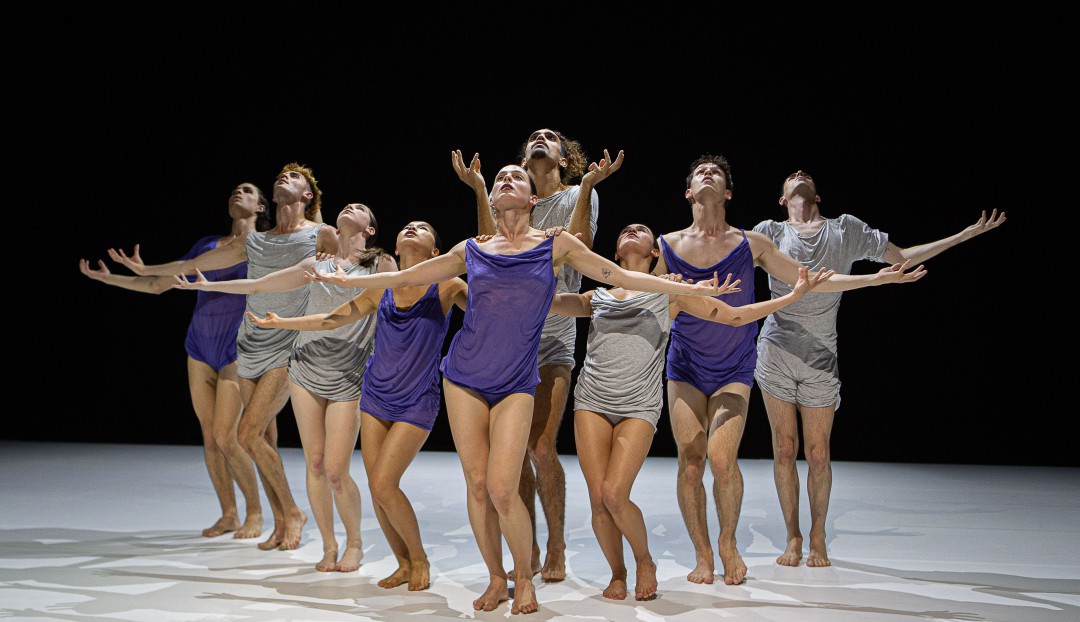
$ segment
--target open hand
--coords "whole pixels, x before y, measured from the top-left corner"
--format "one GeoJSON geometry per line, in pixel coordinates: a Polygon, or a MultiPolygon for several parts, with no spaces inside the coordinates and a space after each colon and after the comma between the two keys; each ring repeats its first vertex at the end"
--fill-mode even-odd
{"type": "Polygon", "coordinates": [[[462,154],[460,150],[455,150],[451,153],[453,166],[460,180],[476,190],[483,189],[487,189],[483,178],[481,174],[481,166],[478,153],[474,154],[473,158],[468,166],[465,165],[462,154]]]}
{"type": "Polygon", "coordinates": [[[79,264],[80,272],[91,279],[102,281],[111,274],[110,272],[102,260],[98,260],[98,269],[94,269],[90,268],[88,259],[80,259],[79,264]]]}
{"type": "Polygon", "coordinates": [[[591,163],[586,174],[582,177],[581,184],[591,187],[609,176],[621,167],[624,157],[624,153],[621,149],[613,162],[606,148],[604,151],[604,158],[598,163],[591,163]]]}
{"type": "Polygon", "coordinates": [[[140,256],[139,251],[139,244],[135,244],[132,255],[130,257],[124,253],[123,249],[115,249],[111,248],[107,251],[111,259],[123,265],[133,272],[138,275],[144,275],[144,269],[145,265],[140,256]]]}
{"type": "Polygon", "coordinates": [[[881,269],[878,273],[883,279],[885,283],[907,283],[916,281],[923,277],[927,272],[922,264],[910,271],[906,271],[910,261],[909,259],[901,264],[894,264],[885,268],[881,269]]]}

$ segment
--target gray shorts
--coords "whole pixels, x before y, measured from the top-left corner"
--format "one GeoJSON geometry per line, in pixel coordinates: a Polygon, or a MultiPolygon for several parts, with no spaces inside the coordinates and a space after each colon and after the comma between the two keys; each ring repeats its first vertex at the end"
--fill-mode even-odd
{"type": "Polygon", "coordinates": [[[840,405],[840,382],[837,376],[829,372],[813,368],[794,355],[766,341],[759,340],[757,347],[758,354],[754,377],[761,389],[776,398],[786,402],[814,408],[822,408],[833,406],[838,410],[840,405]]]}
{"type": "Polygon", "coordinates": [[[549,314],[544,325],[538,355],[538,367],[550,365],[568,365],[572,370],[575,365],[574,355],[576,344],[576,318],[549,314]]]}

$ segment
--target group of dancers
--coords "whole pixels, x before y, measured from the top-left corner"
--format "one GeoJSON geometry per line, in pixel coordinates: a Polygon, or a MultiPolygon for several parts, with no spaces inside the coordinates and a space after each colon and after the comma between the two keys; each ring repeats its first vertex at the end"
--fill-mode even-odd
{"type": "Polygon", "coordinates": [[[254,183],[240,183],[229,197],[230,233],[200,239],[187,255],[174,262],[149,266],[135,250],[108,249],[108,256],[135,275],[112,274],[103,262],[79,261],[84,275],[111,285],[154,294],[174,288],[199,291],[185,344],[192,401],[202,429],[206,464],[223,513],[203,536],[260,537],[264,520],[255,474],[260,474],[275,526],[259,549],[298,548],[307,517],[292,497],[277,447],[276,416],[290,400],[304,449],[308,500],[324,545],[317,571],[355,571],[361,563],[361,494],[349,471],[358,438],[376,516],[399,567],[378,586],[426,590],[432,580],[417,517],[399,482],[431,432],[443,399],[466,483],[469,521],[490,576],[487,589],[472,603],[477,610],[492,611],[513,594],[512,614],[538,610],[533,577],[555,582],[565,578],[565,477],[554,445],[570,393],[578,317],[590,317],[586,354],[572,394],[577,456],[589,490],[593,529],[612,572],[604,597],[623,600],[629,592],[622,539],[630,545],[635,565],[634,598],[655,598],[658,580],[642,514],[629,495],[650,448],[665,394],[678,453],[677,498],[697,557],[688,581],[713,583],[715,553],[708,534],[704,472],[710,469],[720,528],[717,543],[725,584],[741,584],[747,571],[734,539],[744,492],[737,457],[753,382],[760,386],[772,429],[776,487],[787,530],[786,549],[776,563],[795,567],[803,557],[797,469],[800,415],[811,513],[807,566],[828,566],[824,526],[831,488],[829,436],[839,401],[836,319],[841,292],[862,287],[916,281],[927,273],[921,262],[1005,222],[996,211],[951,237],[905,249],[854,216],[823,217],[814,180],[801,169],[784,179],[780,201],[788,219],[764,221],[749,231],[727,224],[725,207],[734,185],[726,158],[706,154],[691,164],[684,192],[693,216],[688,228],[657,236],[646,224],[630,223],[619,232],[612,262],[591,250],[600,205],[594,186],[620,169],[624,153],[588,164],[580,144],[551,128],[530,134],[515,163],[501,167],[488,187],[476,155],[467,163],[458,150],[450,154],[454,170],[475,193],[479,234],[445,250],[432,222],[412,220],[397,234],[393,255],[375,245],[379,229],[373,209],[357,202],[343,207],[333,227],[321,222],[321,192],[310,167],[286,164],[273,183],[272,205],[254,183]],[[536,538],[535,497],[539,496],[549,530],[544,561],[536,538]],[[755,303],[754,266],[769,273],[770,298],[755,303]],[[849,275],[858,259],[890,264],[874,274],[849,275]],[[442,353],[454,306],[464,310],[463,324],[442,353]],[[346,530],[344,548],[335,537],[334,508],[346,530]],[[246,500],[246,517],[240,521],[233,482],[246,500]],[[582,275],[608,286],[581,293],[582,275]],[[501,557],[505,538],[515,566],[507,573],[501,557]]]}

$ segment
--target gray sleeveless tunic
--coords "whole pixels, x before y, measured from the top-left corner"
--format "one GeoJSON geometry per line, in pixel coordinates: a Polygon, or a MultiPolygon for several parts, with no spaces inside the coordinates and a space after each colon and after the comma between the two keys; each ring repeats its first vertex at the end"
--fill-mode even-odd
{"type": "MultiPolygon", "coordinates": [[[[273,235],[265,233],[249,233],[245,242],[248,265],[248,278],[255,279],[299,263],[306,258],[315,256],[318,233],[323,225],[283,235],[273,235]]],[[[237,343],[237,361],[238,375],[243,378],[257,378],[270,370],[288,365],[297,333],[291,330],[260,328],[245,317],[238,330],[237,343]]],[[[309,287],[302,287],[297,289],[279,293],[249,294],[246,298],[246,309],[258,317],[264,317],[269,310],[285,318],[304,315],[307,305],[309,287]]]]}
{"type": "MultiPolygon", "coordinates": [[[[575,364],[574,355],[576,344],[576,318],[549,314],[544,325],[538,357],[538,366],[555,365],[567,365],[573,368],[575,364]]],[[[567,189],[537,202],[531,214],[531,226],[542,229],[569,225],[574,206],[580,193],[580,186],[572,186],[567,189]]],[[[582,275],[569,265],[562,265],[558,276],[556,293],[580,292],[582,275]]],[[[591,201],[590,230],[594,236],[597,229],[598,207],[598,197],[596,191],[592,189],[590,197],[591,201]]]]}
{"type": "MultiPolygon", "coordinates": [[[[317,331],[298,331],[289,367],[289,376],[292,381],[316,395],[332,401],[359,400],[366,362],[372,353],[377,314],[373,313],[360,320],[331,330],[317,331]]],[[[362,292],[364,288],[348,288],[321,282],[313,282],[307,287],[310,291],[306,310],[303,315],[326,313],[349,301],[362,292]]],[[[374,273],[378,267],[378,258],[369,266],[350,265],[346,270],[347,275],[357,276],[374,273]]],[[[328,260],[316,262],[315,271],[324,274],[334,273],[333,261],[328,260]]]]}
{"type": "Polygon", "coordinates": [[[592,311],[585,360],[574,391],[575,410],[586,410],[605,415],[614,424],[627,416],[647,420],[655,427],[660,415],[663,399],[662,384],[666,350],[672,321],[669,314],[669,298],[667,294],[642,293],[623,300],[614,297],[604,288],[597,288],[591,300],[592,311]]]}

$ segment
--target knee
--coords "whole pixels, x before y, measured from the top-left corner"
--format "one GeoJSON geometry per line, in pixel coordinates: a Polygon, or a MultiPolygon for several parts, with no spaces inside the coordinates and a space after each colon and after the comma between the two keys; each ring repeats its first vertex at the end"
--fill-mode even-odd
{"type": "MultiPolygon", "coordinates": [[[[476,474],[476,476],[466,476],[467,488],[467,494],[472,501],[486,504],[488,499],[487,481],[485,477],[476,474]]],[[[373,495],[376,493],[373,490],[373,495]]]]}
{"type": "Polygon", "coordinates": [[[238,440],[242,448],[250,455],[252,455],[258,446],[264,442],[263,435],[257,431],[247,430],[241,430],[238,436],[238,440]]]}
{"type": "Polygon", "coordinates": [[[797,454],[798,448],[795,440],[791,438],[779,438],[775,440],[774,460],[778,463],[786,466],[790,466],[794,464],[797,458],[797,454]]]}
{"type": "Polygon", "coordinates": [[[725,452],[712,452],[709,457],[710,464],[714,479],[722,485],[729,483],[738,473],[738,469],[737,456],[729,454],[725,452]]]}
{"type": "Polygon", "coordinates": [[[222,447],[212,432],[204,429],[203,432],[203,443],[206,450],[212,452],[221,451],[222,447]]]}
{"type": "Polygon", "coordinates": [[[382,481],[376,483],[373,481],[369,481],[369,488],[373,503],[385,508],[390,501],[393,489],[394,487],[382,481]]]}
{"type": "Polygon", "coordinates": [[[623,490],[620,486],[605,482],[602,488],[602,499],[604,507],[613,514],[618,513],[629,503],[629,498],[628,491],[623,490]]]}
{"type": "Polygon", "coordinates": [[[326,470],[323,456],[320,454],[309,456],[307,463],[307,471],[309,476],[313,476],[319,478],[324,478],[326,475],[326,470]]]}
{"type": "Polygon", "coordinates": [[[695,485],[700,484],[703,479],[705,470],[705,455],[695,452],[687,452],[679,456],[678,471],[678,476],[680,481],[685,484],[695,485]]]}
{"type": "Polygon", "coordinates": [[[517,487],[506,484],[494,482],[489,482],[487,486],[487,494],[499,515],[505,515],[509,513],[512,503],[519,498],[517,487]]]}
{"type": "Polygon", "coordinates": [[[332,488],[337,492],[341,492],[344,482],[350,477],[347,469],[339,465],[331,465],[329,466],[324,466],[324,470],[325,476],[332,488]]]}
{"type": "Polygon", "coordinates": [[[545,442],[545,438],[540,438],[534,447],[529,448],[529,453],[533,461],[538,465],[544,465],[540,468],[546,467],[551,468],[558,466],[558,456],[554,444],[545,442]]]}
{"type": "Polygon", "coordinates": [[[809,470],[817,472],[827,469],[830,465],[830,453],[828,445],[824,443],[806,446],[806,457],[809,470]]]}

